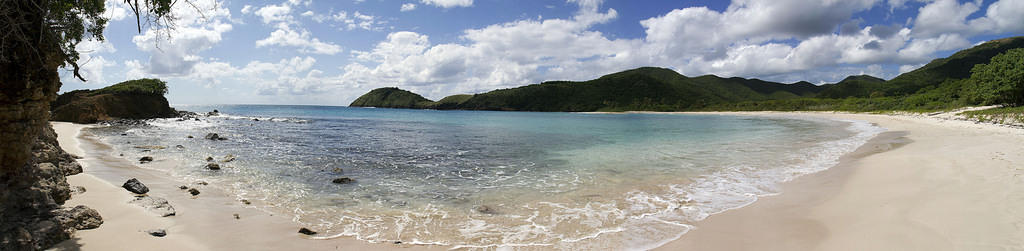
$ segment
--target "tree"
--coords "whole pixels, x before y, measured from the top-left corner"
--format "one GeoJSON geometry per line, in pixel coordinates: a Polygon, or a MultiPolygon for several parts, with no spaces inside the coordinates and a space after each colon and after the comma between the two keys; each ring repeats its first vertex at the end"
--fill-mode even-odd
{"type": "Polygon", "coordinates": [[[987,105],[994,104],[1005,104],[1017,106],[1024,105],[1024,48],[1017,48],[1005,52],[993,57],[988,64],[977,64],[971,69],[972,75],[967,81],[965,93],[970,97],[972,103],[987,105]]]}

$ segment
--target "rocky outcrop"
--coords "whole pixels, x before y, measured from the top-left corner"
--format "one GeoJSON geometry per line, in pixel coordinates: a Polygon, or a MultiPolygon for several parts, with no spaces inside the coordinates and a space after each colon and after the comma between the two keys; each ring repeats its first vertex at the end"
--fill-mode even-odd
{"type": "Polygon", "coordinates": [[[60,95],[52,105],[52,120],[79,123],[92,123],[117,119],[144,119],[178,117],[178,112],[169,106],[168,101],[162,95],[144,94],[98,93],[87,90],[77,90],[60,95]]]}
{"type": "Polygon", "coordinates": [[[102,224],[102,219],[96,211],[83,206],[66,209],[60,206],[72,196],[72,190],[66,180],[66,176],[81,173],[82,169],[72,156],[61,149],[56,140],[56,135],[51,127],[46,126],[31,145],[32,152],[29,156],[29,161],[13,172],[5,172],[0,180],[4,187],[0,187],[0,246],[5,250],[37,250],[44,249],[69,238],[76,230],[94,228],[102,224]]]}

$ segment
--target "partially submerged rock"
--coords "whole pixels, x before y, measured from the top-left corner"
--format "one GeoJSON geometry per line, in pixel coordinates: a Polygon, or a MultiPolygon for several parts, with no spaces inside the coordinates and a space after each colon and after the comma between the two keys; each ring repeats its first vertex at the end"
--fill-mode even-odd
{"type": "Polygon", "coordinates": [[[122,186],[122,187],[131,192],[138,194],[143,194],[148,193],[149,190],[147,186],[146,186],[135,178],[132,178],[125,182],[122,186]]]}
{"type": "Polygon", "coordinates": [[[301,229],[297,232],[306,235],[316,235],[317,233],[317,232],[304,227],[303,228],[299,228],[301,229]]]}
{"type": "Polygon", "coordinates": [[[227,140],[227,138],[221,137],[216,133],[209,133],[203,138],[210,140],[227,140]]]}
{"type": "Polygon", "coordinates": [[[151,162],[154,160],[153,157],[149,156],[144,156],[139,159],[140,164],[151,162]]]}
{"type": "Polygon", "coordinates": [[[226,155],[221,161],[221,162],[225,162],[223,163],[234,161],[236,158],[236,156],[229,154],[230,155],[226,155]]]}
{"type": "Polygon", "coordinates": [[[356,181],[348,177],[341,177],[333,180],[332,179],[332,183],[339,184],[346,184],[355,182],[356,181]]]}
{"type": "Polygon", "coordinates": [[[194,188],[189,188],[188,191],[192,196],[196,196],[200,194],[200,191],[198,189],[194,188]]]}
{"type": "Polygon", "coordinates": [[[493,208],[489,206],[485,205],[479,205],[475,207],[474,210],[480,213],[489,214],[494,214],[498,212],[493,208]]]}
{"type": "Polygon", "coordinates": [[[176,212],[166,199],[150,196],[136,196],[133,200],[129,201],[129,204],[140,206],[163,217],[172,216],[176,214],[176,212]]]}
{"type": "Polygon", "coordinates": [[[219,164],[215,163],[208,163],[206,166],[207,169],[212,170],[220,170],[221,168],[219,164]]]}

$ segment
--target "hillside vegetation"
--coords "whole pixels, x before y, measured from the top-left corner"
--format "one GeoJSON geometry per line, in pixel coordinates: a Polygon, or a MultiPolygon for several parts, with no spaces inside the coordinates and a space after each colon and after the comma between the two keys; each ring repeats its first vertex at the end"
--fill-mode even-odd
{"type": "Polygon", "coordinates": [[[881,111],[895,110],[924,111],[945,110],[970,105],[987,105],[996,104],[1019,105],[1024,103],[1024,36],[991,41],[956,53],[947,58],[937,59],[918,69],[903,74],[889,81],[867,75],[851,76],[835,84],[815,85],[804,81],[788,84],[753,79],[735,78],[724,78],[710,75],[689,78],[669,69],[646,67],[611,74],[592,80],[579,82],[565,81],[553,81],[513,88],[496,90],[476,95],[454,95],[435,102],[413,93],[395,88],[376,89],[356,100],[351,106],[367,106],[392,108],[575,112],[596,111],[744,111],[767,110],[787,111],[806,110],[881,111]]]}

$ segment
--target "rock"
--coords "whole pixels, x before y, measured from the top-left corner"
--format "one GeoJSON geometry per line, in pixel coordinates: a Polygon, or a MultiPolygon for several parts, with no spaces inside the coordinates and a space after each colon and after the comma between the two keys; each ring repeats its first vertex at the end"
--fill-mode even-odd
{"type": "Polygon", "coordinates": [[[206,166],[207,169],[212,170],[220,170],[221,168],[219,164],[215,163],[208,163],[206,166]]]}
{"type": "Polygon", "coordinates": [[[149,156],[144,156],[139,159],[140,164],[145,163],[152,162],[154,160],[153,157],[149,156]]]}
{"type": "Polygon", "coordinates": [[[261,121],[257,118],[253,118],[252,121],[258,121],[256,122],[261,121]]]}
{"type": "Polygon", "coordinates": [[[343,169],[341,168],[334,168],[333,171],[335,173],[339,173],[339,174],[343,173],[343,169]]]}
{"type": "Polygon", "coordinates": [[[240,219],[240,215],[236,213],[234,213],[233,216],[236,220],[239,219],[240,219]]]}
{"type": "Polygon", "coordinates": [[[186,148],[182,145],[176,145],[175,148],[179,149],[183,149],[186,148]]]}
{"type": "Polygon", "coordinates": [[[484,205],[479,205],[473,209],[476,210],[478,212],[486,214],[493,214],[497,213],[494,209],[488,206],[484,205]]]}
{"type": "Polygon", "coordinates": [[[313,231],[307,228],[303,227],[304,228],[299,228],[301,229],[297,232],[299,233],[307,235],[315,235],[318,233],[315,231],[313,231]]]}
{"type": "Polygon", "coordinates": [[[251,202],[245,199],[242,199],[241,202],[242,203],[246,205],[250,205],[251,203],[251,202]]]}
{"type": "Polygon", "coordinates": [[[339,184],[344,184],[353,183],[354,181],[354,180],[348,177],[341,177],[333,180],[332,179],[332,183],[339,184]]]}
{"type": "Polygon", "coordinates": [[[233,155],[229,154],[230,155],[227,155],[220,161],[224,163],[233,161],[237,158],[233,155]]]}
{"type": "Polygon", "coordinates": [[[190,188],[189,190],[188,188],[188,192],[193,196],[196,196],[200,194],[200,191],[198,189],[194,188],[190,188]]]}
{"type": "Polygon", "coordinates": [[[215,161],[214,160],[214,158],[212,156],[208,156],[205,160],[209,162],[215,161]]]}
{"type": "Polygon", "coordinates": [[[136,196],[133,200],[129,201],[129,204],[137,205],[157,214],[163,217],[172,216],[176,214],[176,212],[166,199],[150,196],[136,196]]]}
{"type": "Polygon", "coordinates": [[[402,244],[402,241],[395,241],[392,243],[397,245],[399,244],[402,244]]]}
{"type": "MultiPolygon", "coordinates": [[[[60,95],[51,105],[51,120],[56,121],[62,121],[86,124],[119,119],[128,119],[132,120],[156,118],[171,118],[177,115],[175,110],[170,107],[168,102],[163,95],[154,95],[107,93],[98,90],[92,91],[86,90],[68,92],[60,95]]],[[[110,124],[121,124],[136,125],[142,123],[137,121],[129,122],[115,122],[110,124]]]]}
{"type": "Polygon", "coordinates": [[[56,210],[53,214],[57,215],[56,219],[61,225],[71,227],[77,230],[91,229],[98,228],[104,221],[97,211],[86,206],[80,205],[73,208],[56,210]]]}
{"type": "Polygon", "coordinates": [[[131,192],[138,194],[144,194],[148,192],[150,190],[146,186],[135,178],[132,178],[125,182],[122,186],[122,187],[131,192]]]}
{"type": "Polygon", "coordinates": [[[82,186],[73,186],[71,189],[71,194],[74,195],[82,194],[86,192],[86,188],[82,186]]]}
{"type": "Polygon", "coordinates": [[[183,185],[178,188],[182,190],[188,190],[186,189],[190,188],[184,185],[183,185]]]}
{"type": "Polygon", "coordinates": [[[204,185],[202,186],[208,185],[208,183],[204,181],[199,181],[195,183],[198,185],[204,185]]]}
{"type": "Polygon", "coordinates": [[[225,140],[228,138],[221,137],[216,133],[209,133],[203,138],[210,140],[225,140]]]}
{"type": "Polygon", "coordinates": [[[152,230],[147,230],[146,232],[152,236],[158,237],[162,237],[166,236],[166,231],[163,229],[154,229],[152,230]]]}
{"type": "Polygon", "coordinates": [[[195,137],[191,135],[188,135],[187,138],[191,138],[190,139],[195,137]]]}

